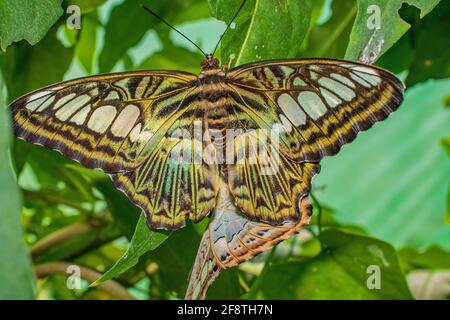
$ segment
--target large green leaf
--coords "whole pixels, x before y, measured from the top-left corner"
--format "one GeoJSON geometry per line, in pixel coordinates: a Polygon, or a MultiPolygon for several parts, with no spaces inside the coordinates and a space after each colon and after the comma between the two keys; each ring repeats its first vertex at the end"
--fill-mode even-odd
{"type": "MultiPolygon", "coordinates": [[[[106,32],[104,40],[104,46],[100,55],[99,66],[100,72],[108,72],[115,66],[118,61],[124,57],[129,49],[137,45],[146,33],[153,28],[161,24],[161,21],[145,12],[141,7],[142,0],[128,0],[114,7],[105,28],[106,32]]],[[[171,2],[170,7],[162,1],[154,2],[150,6],[152,10],[156,12],[166,20],[171,21],[173,20],[179,23],[183,22],[190,18],[197,19],[204,10],[199,10],[196,15],[191,13],[187,16],[183,17],[183,11],[191,6],[204,1],[202,0],[176,0],[171,2]]]]}
{"type": "Polygon", "coordinates": [[[402,249],[398,252],[400,260],[405,270],[422,269],[446,269],[450,270],[450,252],[447,251],[437,246],[433,246],[424,250],[420,250],[413,248],[406,248],[402,249]]]}
{"type": "Polygon", "coordinates": [[[198,73],[200,69],[200,62],[203,57],[196,52],[192,52],[184,48],[177,47],[169,43],[164,46],[164,50],[156,53],[152,55],[141,64],[137,69],[159,70],[163,69],[170,70],[181,70],[189,72],[198,73]]]}
{"type": "Polygon", "coordinates": [[[414,28],[415,37],[413,44],[415,49],[414,60],[412,61],[408,76],[406,80],[406,85],[409,86],[425,81],[431,78],[445,78],[450,76],[450,38],[448,35],[450,28],[450,1],[443,1],[426,17],[420,21],[420,25],[414,28]]]}
{"type": "Polygon", "coordinates": [[[348,47],[345,55],[345,59],[356,60],[366,51],[365,48],[369,46],[372,48],[369,52],[375,50],[380,47],[380,54],[385,52],[400,39],[403,34],[410,28],[410,25],[399,16],[398,11],[404,2],[415,6],[421,10],[421,18],[428,14],[441,0],[392,0],[388,1],[384,0],[357,0],[357,15],[352,30],[348,47]],[[378,14],[380,25],[376,27],[373,22],[377,20],[374,16],[378,14]]]}
{"type": "Polygon", "coordinates": [[[20,223],[21,203],[18,188],[15,181],[9,155],[10,131],[10,125],[5,107],[5,94],[3,79],[0,72],[0,182],[0,201],[2,205],[0,212],[0,249],[0,300],[7,299],[30,299],[34,298],[34,279],[30,261],[23,239],[22,230],[20,223]]]}
{"type": "Polygon", "coordinates": [[[97,28],[99,24],[97,17],[93,14],[88,14],[83,17],[82,23],[83,25],[81,31],[75,50],[75,55],[81,64],[88,73],[92,73],[93,69],[94,60],[96,51],[97,39],[97,28]]]}
{"type": "Polygon", "coordinates": [[[33,47],[24,42],[19,43],[13,46],[7,51],[2,60],[2,68],[8,89],[10,101],[32,90],[61,81],[72,60],[73,53],[73,49],[64,47],[56,37],[57,26],[55,26],[41,42],[33,47]]]}
{"type": "Polygon", "coordinates": [[[125,194],[115,188],[112,181],[104,179],[96,182],[95,185],[102,193],[105,198],[107,204],[114,221],[118,228],[127,238],[132,239],[132,238],[136,231],[135,231],[139,218],[142,214],[142,210],[131,203],[125,195],[125,194]]]}
{"type": "Polygon", "coordinates": [[[331,16],[329,20],[322,24],[317,25],[312,28],[308,37],[308,44],[305,49],[301,52],[301,57],[313,57],[317,58],[321,57],[334,58],[343,58],[348,42],[349,35],[351,30],[352,23],[356,14],[356,6],[354,0],[340,0],[338,1],[333,1],[331,8],[331,16]]]}
{"type": "Polygon", "coordinates": [[[13,43],[24,39],[33,45],[40,41],[51,27],[58,19],[62,15],[63,11],[61,7],[62,0],[2,0],[0,3],[0,49],[5,51],[7,47],[13,43]]]}
{"type": "Polygon", "coordinates": [[[93,11],[98,7],[102,5],[107,1],[105,0],[65,0],[65,6],[67,7],[71,5],[75,5],[79,7],[81,11],[82,14],[88,13],[93,11]]]}
{"type": "Polygon", "coordinates": [[[159,288],[161,298],[169,298],[175,293],[178,298],[184,297],[188,282],[189,274],[194,261],[197,249],[200,242],[200,236],[193,227],[191,223],[187,226],[171,234],[170,238],[158,248],[147,255],[150,260],[158,264],[159,288]]]}
{"type": "MultiPolygon", "coordinates": [[[[267,59],[276,59],[296,57],[310,24],[312,6],[310,0],[248,0],[231,28],[225,35],[221,43],[221,53],[222,63],[227,64],[231,58],[234,66],[267,59]]],[[[242,0],[209,0],[212,15],[218,19],[229,23],[231,19],[241,4],[242,0]]]]}
{"type": "Polygon", "coordinates": [[[128,249],[122,257],[116,262],[114,266],[110,269],[91,285],[95,286],[103,283],[108,280],[112,279],[119,276],[126,271],[137,264],[141,256],[150,251],[155,249],[163,243],[168,238],[170,234],[166,232],[150,230],[145,219],[144,215],[141,215],[136,227],[136,229],[128,249]]]}
{"type": "Polygon", "coordinates": [[[389,244],[376,239],[357,235],[344,233],[333,229],[328,229],[321,234],[320,238],[323,244],[324,248],[320,255],[305,262],[295,261],[289,261],[274,263],[268,267],[258,280],[257,298],[270,299],[412,299],[404,276],[400,268],[396,252],[389,244]],[[370,285],[377,282],[370,278],[379,275],[379,287],[369,289],[370,285]]]}

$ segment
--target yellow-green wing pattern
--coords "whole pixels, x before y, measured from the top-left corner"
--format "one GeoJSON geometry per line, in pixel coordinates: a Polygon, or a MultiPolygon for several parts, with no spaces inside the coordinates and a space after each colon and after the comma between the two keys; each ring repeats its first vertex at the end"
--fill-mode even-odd
{"type": "Polygon", "coordinates": [[[57,150],[66,156],[79,162],[89,168],[99,168],[106,172],[118,172],[136,167],[141,149],[146,143],[152,132],[157,130],[171,114],[167,112],[156,119],[152,118],[156,112],[163,113],[155,107],[160,101],[181,99],[197,77],[187,73],[163,72],[130,72],[88,77],[56,84],[25,95],[12,103],[10,108],[13,120],[13,130],[19,138],[57,150]]]}
{"type": "MultiPolygon", "coordinates": [[[[161,113],[171,109],[176,109],[174,121],[168,121],[163,125],[165,134],[154,133],[148,141],[142,153],[143,162],[135,170],[110,175],[117,187],[127,193],[130,199],[144,210],[150,227],[161,229],[178,229],[184,226],[188,218],[196,222],[202,219],[214,208],[216,195],[218,191],[218,171],[216,162],[209,163],[204,161],[204,155],[211,141],[204,139],[203,131],[204,125],[203,114],[199,105],[197,88],[184,97],[177,106],[166,105],[170,100],[160,101],[161,113]]],[[[211,159],[215,159],[215,149],[209,147],[211,159]]]]}
{"type": "Polygon", "coordinates": [[[228,165],[228,182],[236,203],[245,215],[254,220],[275,224],[282,223],[287,219],[299,219],[299,199],[308,194],[311,177],[319,171],[319,165],[311,168],[299,165],[303,163],[318,163],[323,157],[336,154],[344,144],[351,142],[359,132],[369,129],[373,124],[386,118],[399,106],[403,98],[403,83],[388,72],[375,67],[338,60],[307,59],[301,60],[269,61],[239,67],[229,72],[228,93],[232,102],[228,112],[231,116],[230,126],[246,131],[255,130],[246,137],[254,139],[246,139],[242,136],[235,139],[234,152],[246,155],[234,164],[228,165]],[[265,163],[272,161],[275,153],[279,150],[278,171],[272,175],[261,174],[265,163]],[[279,132],[279,140],[260,138],[263,134],[257,132],[279,132]],[[255,156],[248,153],[256,147],[264,151],[255,156]]]}
{"type": "Polygon", "coordinates": [[[197,157],[203,142],[201,138],[194,141],[194,136],[176,135],[177,131],[192,133],[196,122],[202,123],[202,116],[198,113],[196,88],[195,84],[196,76],[188,73],[163,71],[150,71],[148,72],[130,72],[89,77],[57,84],[31,93],[13,102],[10,109],[14,122],[14,132],[19,138],[54,149],[90,168],[99,168],[111,175],[114,182],[132,201],[143,209],[151,226],[156,228],[173,229],[183,226],[186,219],[198,220],[205,216],[214,206],[217,174],[215,166],[203,165],[201,161],[190,162],[177,156],[177,150],[183,145],[183,150],[188,156],[197,157]]]}

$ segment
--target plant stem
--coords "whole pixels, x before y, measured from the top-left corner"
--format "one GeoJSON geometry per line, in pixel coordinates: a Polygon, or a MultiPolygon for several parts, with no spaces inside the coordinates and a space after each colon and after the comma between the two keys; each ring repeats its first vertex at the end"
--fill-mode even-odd
{"type": "MultiPolygon", "coordinates": [[[[40,264],[34,267],[37,278],[44,278],[51,275],[57,274],[68,275],[67,269],[76,264],[68,262],[60,262],[52,262],[40,264]]],[[[98,286],[98,290],[99,289],[106,292],[115,297],[125,300],[134,300],[134,298],[127,290],[127,289],[114,280],[110,280],[98,286]]],[[[85,280],[91,283],[98,279],[102,274],[83,266],[76,265],[80,271],[80,277],[85,280]]]]}

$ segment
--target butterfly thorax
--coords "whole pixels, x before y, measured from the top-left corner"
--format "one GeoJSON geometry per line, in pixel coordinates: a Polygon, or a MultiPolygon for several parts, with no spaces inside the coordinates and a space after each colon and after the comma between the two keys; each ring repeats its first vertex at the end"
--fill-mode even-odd
{"type": "Polygon", "coordinates": [[[208,55],[207,59],[203,60],[201,65],[202,69],[198,79],[198,84],[200,103],[200,107],[204,114],[203,118],[205,122],[204,124],[207,129],[211,140],[217,148],[223,150],[226,143],[226,131],[228,127],[229,119],[229,112],[231,108],[230,88],[227,84],[226,74],[220,66],[219,60],[208,55]]]}

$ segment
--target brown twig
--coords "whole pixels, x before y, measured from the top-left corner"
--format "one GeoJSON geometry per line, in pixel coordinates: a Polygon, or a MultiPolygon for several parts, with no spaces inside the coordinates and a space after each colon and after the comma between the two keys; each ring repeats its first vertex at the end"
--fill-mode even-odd
{"type": "Polygon", "coordinates": [[[38,256],[42,253],[46,251],[50,248],[56,245],[65,241],[86,233],[97,230],[102,226],[102,222],[99,220],[90,220],[87,221],[76,223],[69,225],[54,232],[41,239],[33,245],[31,246],[30,251],[31,256],[34,258],[38,256]]]}
{"type": "MultiPolygon", "coordinates": [[[[37,278],[43,278],[51,275],[58,274],[67,275],[70,267],[75,265],[74,263],[64,262],[50,262],[46,263],[40,264],[34,267],[37,278]]],[[[109,280],[101,284],[97,288],[106,292],[115,297],[125,300],[134,300],[134,297],[121,285],[117,282],[113,280],[109,280]]],[[[98,279],[101,275],[101,274],[93,270],[83,266],[76,265],[80,271],[80,278],[86,280],[91,283],[98,279]]]]}

